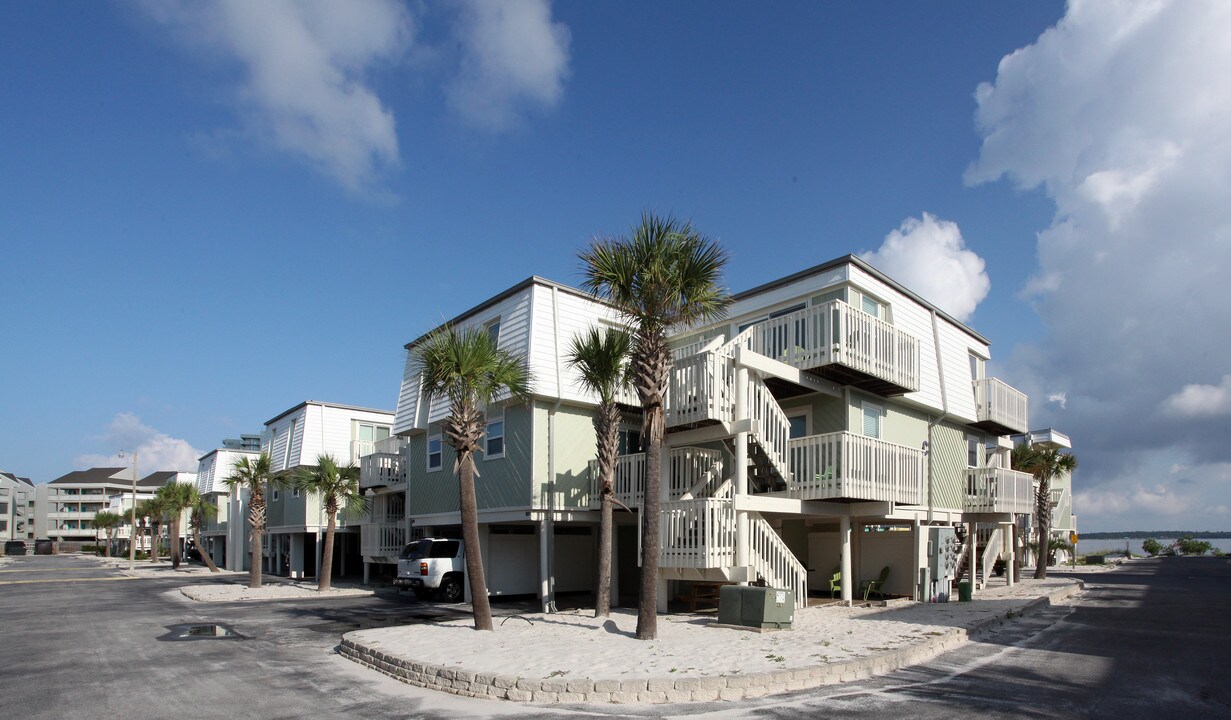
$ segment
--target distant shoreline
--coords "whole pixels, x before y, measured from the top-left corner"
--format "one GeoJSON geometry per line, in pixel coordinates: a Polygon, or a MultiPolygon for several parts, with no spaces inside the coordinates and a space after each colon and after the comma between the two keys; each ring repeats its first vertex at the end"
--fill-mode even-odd
{"type": "Polygon", "coordinates": [[[1079,539],[1122,539],[1173,538],[1191,537],[1195,539],[1231,539],[1231,531],[1191,531],[1169,530],[1152,531],[1097,532],[1079,533],[1079,539]]]}

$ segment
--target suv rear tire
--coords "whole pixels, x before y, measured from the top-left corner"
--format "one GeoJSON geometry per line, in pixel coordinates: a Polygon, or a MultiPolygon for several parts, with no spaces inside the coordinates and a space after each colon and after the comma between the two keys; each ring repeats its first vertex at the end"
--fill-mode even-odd
{"type": "Polygon", "coordinates": [[[464,590],[462,584],[461,577],[457,575],[448,575],[443,578],[440,587],[440,596],[442,601],[450,603],[457,603],[462,601],[464,596],[464,590]]]}

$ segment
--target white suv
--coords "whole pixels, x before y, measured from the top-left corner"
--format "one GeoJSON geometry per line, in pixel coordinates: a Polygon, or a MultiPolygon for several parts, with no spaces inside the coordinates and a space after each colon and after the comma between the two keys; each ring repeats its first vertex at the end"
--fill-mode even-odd
{"type": "Polygon", "coordinates": [[[397,577],[394,584],[400,588],[410,588],[419,599],[427,599],[437,594],[445,602],[459,603],[464,597],[464,551],[462,541],[457,539],[435,538],[425,538],[407,544],[399,557],[397,577]]]}

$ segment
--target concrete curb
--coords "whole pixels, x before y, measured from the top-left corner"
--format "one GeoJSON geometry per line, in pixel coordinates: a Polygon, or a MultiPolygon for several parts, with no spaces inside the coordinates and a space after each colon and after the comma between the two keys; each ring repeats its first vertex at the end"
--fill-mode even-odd
{"type": "Polygon", "coordinates": [[[591,679],[529,679],[422,663],[388,654],[357,642],[344,634],[338,652],[346,658],[408,684],[471,698],[495,699],[544,704],[569,703],[673,703],[741,700],[865,679],[924,662],[959,646],[973,637],[985,634],[1011,620],[1049,607],[1052,603],[1072,596],[1085,588],[1081,580],[1031,601],[1023,607],[980,621],[969,628],[956,628],[916,645],[840,663],[743,675],[677,678],[645,678],[637,680],[591,679]]]}

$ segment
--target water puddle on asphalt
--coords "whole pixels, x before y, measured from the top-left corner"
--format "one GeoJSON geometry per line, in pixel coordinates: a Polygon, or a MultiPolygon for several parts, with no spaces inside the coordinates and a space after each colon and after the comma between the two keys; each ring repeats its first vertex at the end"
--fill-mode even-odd
{"type": "Polygon", "coordinates": [[[158,638],[160,640],[193,640],[216,639],[247,639],[232,628],[222,624],[184,624],[170,627],[168,633],[158,638]]]}

